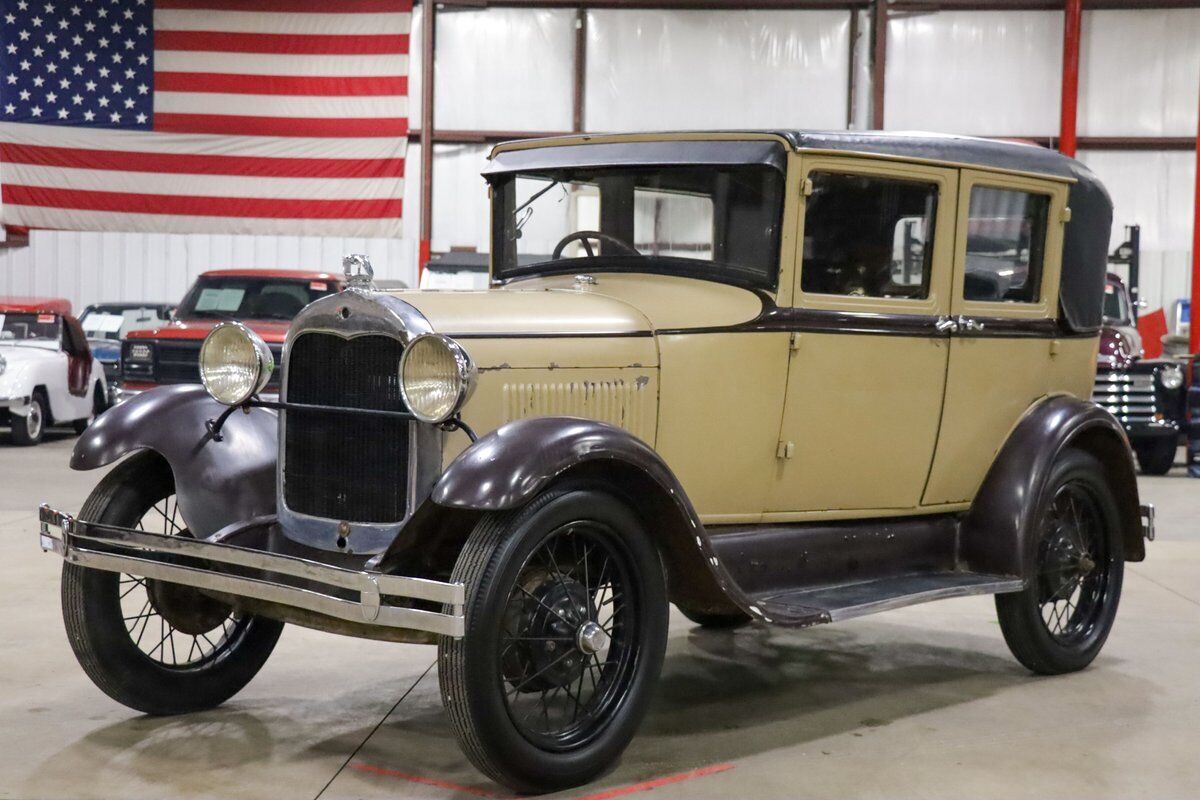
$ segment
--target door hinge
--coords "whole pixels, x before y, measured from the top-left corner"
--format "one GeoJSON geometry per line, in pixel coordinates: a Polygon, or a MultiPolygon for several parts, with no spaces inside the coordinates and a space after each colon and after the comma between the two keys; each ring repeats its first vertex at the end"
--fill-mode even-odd
{"type": "Polygon", "coordinates": [[[791,351],[798,351],[800,348],[800,344],[801,340],[799,332],[793,332],[790,334],[789,347],[791,351]]]}
{"type": "Polygon", "coordinates": [[[807,177],[802,180],[801,187],[801,192],[802,196],[807,197],[812,196],[814,189],[814,185],[812,179],[807,177]]]}
{"type": "Polygon", "coordinates": [[[795,450],[795,444],[790,441],[779,441],[777,447],[777,458],[782,459],[789,459],[793,458],[795,450]]]}
{"type": "Polygon", "coordinates": [[[1072,209],[1068,206],[1064,206],[1060,214],[1060,220],[1062,223],[1066,223],[1070,221],[1072,217],[1072,209]]]}

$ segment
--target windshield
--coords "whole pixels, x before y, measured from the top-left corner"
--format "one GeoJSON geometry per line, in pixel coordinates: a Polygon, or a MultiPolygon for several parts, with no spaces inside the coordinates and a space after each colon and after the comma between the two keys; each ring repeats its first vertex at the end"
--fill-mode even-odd
{"type": "Polygon", "coordinates": [[[774,168],[758,165],[729,167],[668,167],[604,168],[577,167],[504,175],[494,185],[493,231],[495,276],[501,279],[533,274],[616,271],[678,274],[758,288],[775,289],[783,199],[783,174],[774,168]]]}
{"type": "Polygon", "coordinates": [[[51,343],[57,346],[61,336],[61,322],[59,316],[55,314],[21,313],[0,313],[0,344],[12,344],[33,343],[40,344],[51,343]]]}
{"type": "Polygon", "coordinates": [[[181,303],[176,317],[180,319],[205,318],[237,320],[259,319],[291,320],[309,303],[332,292],[335,287],[327,281],[271,278],[209,276],[200,278],[181,303]]]}
{"type": "Polygon", "coordinates": [[[1120,285],[1112,282],[1106,283],[1103,305],[1103,317],[1109,321],[1119,323],[1130,323],[1130,310],[1127,296],[1120,285]]]}
{"type": "Polygon", "coordinates": [[[87,337],[93,339],[121,340],[129,331],[157,328],[168,321],[159,307],[124,308],[120,307],[89,307],[80,318],[80,323],[87,337]]]}

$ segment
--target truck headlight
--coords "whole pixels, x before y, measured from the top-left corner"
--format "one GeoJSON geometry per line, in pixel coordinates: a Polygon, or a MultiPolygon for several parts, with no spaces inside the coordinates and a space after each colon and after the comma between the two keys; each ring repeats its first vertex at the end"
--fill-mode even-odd
{"type": "Polygon", "coordinates": [[[1170,390],[1174,390],[1179,388],[1183,385],[1184,377],[1183,370],[1177,365],[1168,365],[1161,368],[1158,374],[1159,381],[1163,388],[1170,390]]]}
{"type": "Polygon", "coordinates": [[[410,412],[423,422],[439,424],[451,418],[462,408],[474,387],[476,370],[470,357],[460,345],[448,337],[438,334],[424,334],[411,341],[400,359],[400,386],[402,396],[410,412]]]}
{"type": "Polygon", "coordinates": [[[269,348],[259,336],[247,327],[237,322],[223,322],[215,327],[205,339],[200,351],[200,376],[205,388],[214,399],[226,405],[237,405],[249,399],[265,387],[274,369],[274,358],[269,348]]]}
{"type": "Polygon", "coordinates": [[[147,343],[131,343],[127,346],[126,353],[127,359],[132,361],[147,362],[152,360],[153,356],[153,346],[147,343]]]}

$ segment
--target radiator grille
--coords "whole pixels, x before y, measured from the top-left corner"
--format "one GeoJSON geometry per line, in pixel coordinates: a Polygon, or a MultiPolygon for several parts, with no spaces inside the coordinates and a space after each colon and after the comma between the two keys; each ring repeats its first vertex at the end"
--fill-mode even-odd
{"type": "Polygon", "coordinates": [[[1106,409],[1124,423],[1133,423],[1154,422],[1159,414],[1153,373],[1108,372],[1102,371],[1097,373],[1094,386],[1093,401],[1106,409]]]}
{"type": "MultiPolygon", "coordinates": [[[[407,509],[409,422],[401,419],[288,410],[285,423],[284,492],[286,505],[293,511],[317,517],[366,523],[386,523],[402,521],[407,509]]],[[[361,336],[349,339],[325,333],[305,333],[293,341],[286,378],[288,403],[399,411],[407,410],[400,395],[398,368],[403,345],[394,338],[378,335],[361,336]]]]}

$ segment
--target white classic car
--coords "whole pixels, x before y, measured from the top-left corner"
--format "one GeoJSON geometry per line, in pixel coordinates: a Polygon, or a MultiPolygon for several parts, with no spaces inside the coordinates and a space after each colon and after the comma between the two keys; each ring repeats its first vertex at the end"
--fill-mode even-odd
{"type": "Polygon", "coordinates": [[[20,446],[40,443],[47,426],[70,425],[80,434],[95,417],[109,406],[103,366],[92,354],[82,327],[71,314],[70,302],[62,299],[23,298],[0,298],[0,426],[11,425],[12,441],[20,446]]]}

